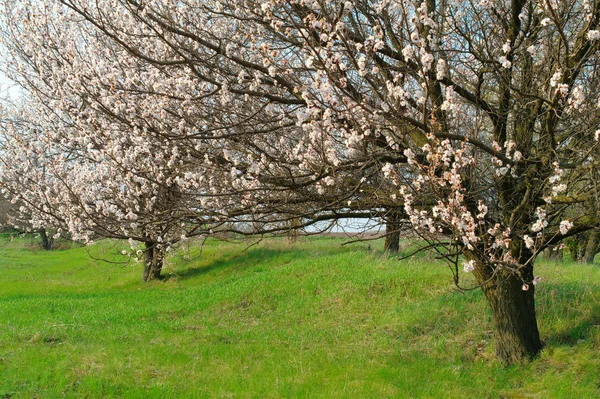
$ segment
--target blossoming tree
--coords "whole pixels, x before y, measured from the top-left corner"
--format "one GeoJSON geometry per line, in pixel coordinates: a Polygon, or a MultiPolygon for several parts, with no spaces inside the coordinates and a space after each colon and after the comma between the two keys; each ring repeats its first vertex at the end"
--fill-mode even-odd
{"type": "MultiPolygon", "coordinates": [[[[154,188],[144,197],[159,198],[158,187],[178,187],[168,201],[187,205],[171,219],[180,223],[188,216],[211,215],[219,220],[247,220],[261,226],[295,217],[319,219],[357,210],[401,209],[417,233],[453,267],[458,286],[464,273],[472,273],[492,308],[497,353],[501,361],[511,364],[538,354],[541,347],[535,312],[535,258],[543,249],[579,232],[599,229],[596,185],[599,128],[598,49],[600,45],[600,3],[587,0],[479,0],[382,0],[327,1],[311,0],[179,1],[160,0],[68,0],[19,2],[19,7],[7,0],[9,20],[4,21],[5,40],[17,62],[11,70],[46,108],[54,123],[66,123],[69,130],[45,124],[52,157],[64,157],[61,170],[101,152],[88,169],[94,174],[108,170],[100,186],[112,187],[107,202],[136,193],[136,184],[154,188]]],[[[81,194],[59,201],[70,203],[81,194]]],[[[85,231],[85,223],[72,229],[85,231]]]]}
{"type": "MultiPolygon", "coordinates": [[[[223,192],[234,192],[232,171],[215,165],[224,160],[222,144],[217,137],[206,141],[199,147],[190,138],[203,134],[186,125],[186,118],[196,113],[194,120],[200,123],[204,115],[181,93],[194,85],[178,67],[166,71],[125,52],[105,35],[96,35],[89,25],[79,23],[63,10],[47,8],[43,3],[7,2],[6,14],[16,18],[5,32],[6,48],[12,60],[7,72],[24,87],[30,97],[19,114],[4,120],[1,125],[6,142],[3,148],[3,187],[22,208],[33,228],[53,227],[68,232],[75,239],[89,242],[99,237],[130,239],[131,249],[126,255],[144,259],[144,281],[160,277],[165,251],[179,241],[195,235],[207,234],[227,221],[224,209],[232,209],[234,203],[223,192]]],[[[156,43],[153,52],[160,53],[166,49],[156,43]]],[[[201,112],[211,113],[206,103],[201,112]]]]}
{"type": "Polygon", "coordinates": [[[302,40],[304,60],[316,72],[312,85],[305,87],[302,95],[323,112],[309,122],[315,131],[331,125],[336,130],[344,129],[342,119],[362,121],[362,133],[376,131],[407,158],[405,162],[387,164],[383,169],[402,194],[405,210],[417,232],[454,265],[458,283],[460,263],[465,272],[473,274],[486,295],[493,312],[497,353],[502,362],[511,363],[534,355],[542,348],[535,315],[534,290],[540,279],[534,275],[534,259],[542,249],[580,231],[598,228],[597,199],[594,174],[598,166],[598,61],[600,4],[588,1],[427,1],[419,2],[400,1],[362,2],[268,2],[262,8],[272,27],[288,27],[279,33],[289,41],[302,40]]]}

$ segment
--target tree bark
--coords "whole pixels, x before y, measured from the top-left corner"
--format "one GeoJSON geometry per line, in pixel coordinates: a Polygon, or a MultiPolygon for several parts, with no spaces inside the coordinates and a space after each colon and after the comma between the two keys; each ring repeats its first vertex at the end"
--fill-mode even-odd
{"type": "Polygon", "coordinates": [[[161,248],[158,247],[158,243],[150,241],[145,242],[144,258],[144,264],[143,281],[148,282],[152,280],[161,278],[161,272],[163,265],[164,254],[161,248]]]}
{"type": "Polygon", "coordinates": [[[584,259],[587,264],[593,264],[596,253],[598,253],[600,237],[600,231],[596,230],[592,230],[589,234],[586,246],[584,259]]]}
{"type": "Polygon", "coordinates": [[[40,230],[40,234],[42,241],[42,246],[44,250],[48,250],[48,251],[52,250],[53,246],[53,241],[54,241],[52,237],[48,236],[47,232],[45,228],[41,228],[40,230]]]}
{"type": "Polygon", "coordinates": [[[529,360],[536,356],[542,348],[536,317],[534,295],[536,287],[532,284],[533,276],[533,265],[522,268],[522,278],[508,271],[498,270],[494,274],[489,270],[481,270],[486,268],[479,265],[474,272],[480,282],[491,309],[494,326],[494,335],[497,358],[505,365],[509,365],[529,360]],[[528,289],[524,290],[523,281],[528,282],[528,289]]]}
{"type": "Polygon", "coordinates": [[[289,228],[287,232],[287,238],[289,242],[296,242],[298,238],[300,232],[301,220],[300,218],[294,218],[289,221],[289,228]]]}
{"type": "Polygon", "coordinates": [[[385,240],[384,247],[384,251],[393,254],[397,254],[399,251],[400,231],[401,227],[401,218],[399,214],[395,212],[391,211],[387,213],[385,240]]]}

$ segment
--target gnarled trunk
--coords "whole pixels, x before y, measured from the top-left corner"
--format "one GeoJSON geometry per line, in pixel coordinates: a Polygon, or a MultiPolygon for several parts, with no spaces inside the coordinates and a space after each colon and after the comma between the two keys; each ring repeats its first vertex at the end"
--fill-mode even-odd
{"type": "Polygon", "coordinates": [[[387,253],[395,254],[399,252],[399,246],[401,223],[401,216],[397,212],[391,211],[387,214],[386,221],[386,230],[384,247],[384,251],[389,252],[387,253]]]}
{"type": "Polygon", "coordinates": [[[522,278],[508,271],[498,270],[494,273],[484,266],[477,267],[474,273],[480,283],[490,306],[494,325],[494,332],[496,352],[498,358],[503,364],[508,365],[521,362],[532,358],[538,354],[542,348],[536,317],[534,296],[535,288],[533,284],[533,265],[522,268],[522,278]],[[528,286],[524,287],[524,280],[528,286]]]}
{"type": "Polygon", "coordinates": [[[600,237],[600,231],[596,230],[592,230],[589,234],[585,250],[585,256],[584,256],[586,264],[593,264],[596,253],[598,253],[600,237]]]}
{"type": "Polygon", "coordinates": [[[161,279],[161,272],[163,265],[164,254],[161,248],[158,247],[158,243],[150,241],[145,242],[144,259],[144,266],[143,281],[147,282],[154,279],[161,279]]]}

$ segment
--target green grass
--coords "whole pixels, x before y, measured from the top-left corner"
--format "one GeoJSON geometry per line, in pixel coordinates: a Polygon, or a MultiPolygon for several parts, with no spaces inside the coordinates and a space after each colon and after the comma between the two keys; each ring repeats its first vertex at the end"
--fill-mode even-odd
{"type": "Polygon", "coordinates": [[[167,278],[161,282],[141,283],[141,265],[109,263],[93,260],[89,256],[117,261],[121,244],[106,241],[89,248],[72,248],[49,252],[33,250],[25,240],[0,241],[0,398],[205,398],[595,398],[600,396],[600,271],[597,266],[541,263],[536,271],[544,279],[538,290],[539,325],[546,346],[540,357],[527,365],[504,368],[495,360],[489,312],[481,291],[455,292],[448,268],[423,256],[402,262],[382,256],[378,245],[373,249],[365,243],[342,247],[340,239],[320,237],[289,244],[283,239],[266,240],[255,246],[209,241],[200,251],[192,246],[171,257],[166,267],[167,278]]]}

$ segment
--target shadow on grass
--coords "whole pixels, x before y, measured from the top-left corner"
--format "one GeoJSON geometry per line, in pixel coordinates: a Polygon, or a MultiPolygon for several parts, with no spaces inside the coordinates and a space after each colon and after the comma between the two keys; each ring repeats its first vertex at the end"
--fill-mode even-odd
{"type": "Polygon", "coordinates": [[[595,307],[592,315],[579,321],[576,325],[572,326],[561,331],[557,331],[549,336],[546,341],[546,345],[573,346],[577,345],[580,341],[588,339],[593,333],[593,329],[600,327],[600,306],[595,307]]]}
{"type": "Polygon", "coordinates": [[[202,255],[202,257],[209,256],[211,260],[201,266],[189,265],[187,269],[184,261],[180,270],[164,277],[164,282],[173,279],[190,279],[224,269],[231,269],[237,271],[245,270],[251,268],[258,273],[275,265],[286,264],[298,260],[320,256],[327,256],[356,251],[356,245],[351,249],[342,245],[343,240],[326,240],[317,246],[309,240],[305,244],[301,241],[295,243],[287,244],[276,241],[274,245],[248,247],[244,250],[239,249],[223,248],[222,253],[214,252],[217,248],[211,249],[210,254],[202,255]]]}
{"type": "Polygon", "coordinates": [[[580,281],[561,284],[556,284],[548,285],[546,294],[539,297],[538,304],[538,310],[543,307],[542,313],[547,317],[567,322],[565,328],[553,330],[546,340],[546,345],[567,346],[576,346],[580,341],[588,339],[593,335],[593,330],[600,327],[600,304],[595,304],[585,307],[581,305],[586,301],[582,298],[593,295],[593,290],[598,288],[580,281]]]}
{"type": "Polygon", "coordinates": [[[254,248],[243,252],[234,254],[226,253],[222,256],[219,256],[211,262],[200,267],[191,267],[174,273],[165,277],[163,281],[167,281],[171,279],[192,279],[213,272],[225,269],[240,271],[252,268],[257,272],[263,271],[264,266],[268,267],[277,263],[282,264],[289,263],[292,259],[300,257],[306,257],[308,254],[306,250],[296,249],[285,250],[264,248],[254,248]]]}

